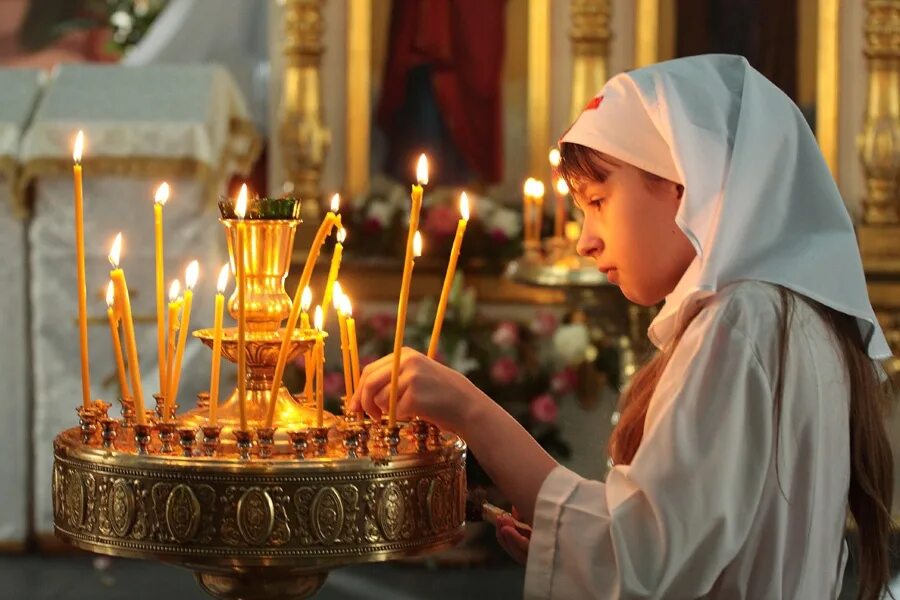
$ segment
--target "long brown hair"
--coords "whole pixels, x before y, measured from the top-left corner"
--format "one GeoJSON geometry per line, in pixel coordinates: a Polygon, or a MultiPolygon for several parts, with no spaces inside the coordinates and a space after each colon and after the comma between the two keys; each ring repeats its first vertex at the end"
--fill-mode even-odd
{"type": "MultiPolygon", "coordinates": [[[[799,297],[810,305],[823,320],[839,348],[848,372],[850,393],[849,430],[851,472],[848,496],[850,511],[858,529],[860,550],[857,565],[859,580],[857,600],[878,600],[886,589],[890,574],[889,544],[892,527],[893,460],[884,421],[893,396],[890,384],[881,384],[876,363],[868,356],[865,344],[855,318],[803,297],[799,297]]],[[[629,464],[640,446],[650,399],[688,323],[686,323],[666,350],[657,353],[634,374],[620,401],[620,417],[609,441],[609,454],[615,464],[629,464]]],[[[610,173],[598,160],[603,155],[582,145],[566,143],[562,145],[559,173],[574,190],[583,179],[605,180],[610,173]]],[[[798,296],[783,287],[778,287],[782,307],[778,333],[779,339],[780,365],[774,387],[773,418],[778,432],[780,422],[784,382],[783,377],[791,321],[798,296]]],[[[658,181],[659,177],[646,173],[648,182],[658,181]]]]}

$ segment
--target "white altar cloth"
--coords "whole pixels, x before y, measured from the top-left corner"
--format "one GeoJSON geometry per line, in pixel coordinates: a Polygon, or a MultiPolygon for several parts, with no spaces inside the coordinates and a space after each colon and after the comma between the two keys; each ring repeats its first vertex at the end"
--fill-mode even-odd
{"type": "MultiPolygon", "coordinates": [[[[34,397],[34,464],[35,528],[39,534],[52,532],[51,474],[52,470],[52,439],[59,431],[76,424],[75,410],[81,399],[79,363],[71,165],[72,142],[76,129],[83,129],[87,138],[84,162],[84,221],[92,394],[114,404],[113,414],[119,415],[118,390],[104,298],[110,267],[106,258],[115,234],[121,230],[124,239],[122,265],[128,282],[137,333],[145,406],[154,407],[153,393],[159,390],[154,265],[153,193],[163,179],[171,185],[172,196],[164,208],[166,285],[176,277],[183,281],[187,262],[197,258],[202,269],[190,321],[191,330],[211,326],[216,273],[227,257],[215,201],[234,172],[247,172],[259,147],[240,94],[225,71],[210,65],[136,67],[92,66],[65,67],[51,80],[23,142],[24,175],[36,184],[30,239],[34,397]]],[[[198,392],[208,389],[210,352],[190,336],[184,357],[178,404],[191,407],[198,392]]]]}

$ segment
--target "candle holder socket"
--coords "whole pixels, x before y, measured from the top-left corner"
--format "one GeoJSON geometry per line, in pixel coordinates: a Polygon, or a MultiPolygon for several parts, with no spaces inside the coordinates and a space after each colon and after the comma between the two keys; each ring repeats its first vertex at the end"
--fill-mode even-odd
{"type": "Polygon", "coordinates": [[[323,457],[327,455],[328,439],[328,435],[329,429],[326,427],[316,427],[310,429],[312,436],[312,441],[316,457],[323,457]]]}
{"type": "Polygon", "coordinates": [[[417,453],[424,453],[428,451],[429,429],[429,424],[422,419],[416,418],[410,423],[409,428],[410,435],[415,441],[417,453]]]}
{"type": "Polygon", "coordinates": [[[134,399],[126,396],[120,398],[122,417],[120,424],[121,429],[129,429],[133,427],[135,420],[135,406],[134,399]]]}
{"type": "Polygon", "coordinates": [[[265,459],[273,457],[275,446],[275,437],[276,427],[258,427],[256,430],[259,452],[259,457],[265,459]]]}
{"type": "Polygon", "coordinates": [[[151,440],[151,436],[152,426],[147,423],[141,424],[135,423],[133,427],[137,452],[140,455],[145,455],[149,454],[149,448],[151,440]]]}
{"type": "Polygon", "coordinates": [[[81,440],[83,444],[90,445],[94,438],[97,428],[97,416],[95,407],[92,405],[86,408],[82,406],[77,409],[77,413],[79,417],[79,422],[81,433],[81,440]]]}
{"type": "Polygon", "coordinates": [[[209,408],[210,400],[210,395],[209,391],[202,391],[197,394],[196,411],[208,412],[209,408]]]}
{"type": "Polygon", "coordinates": [[[98,421],[101,421],[105,419],[109,418],[108,412],[112,405],[100,399],[95,399],[93,404],[98,421]]]}
{"type": "Polygon", "coordinates": [[[100,421],[101,427],[101,436],[103,449],[115,449],[115,441],[117,437],[117,433],[119,426],[119,422],[115,419],[107,417],[100,421]]]}
{"type": "Polygon", "coordinates": [[[182,455],[185,457],[192,457],[196,440],[196,429],[192,426],[184,426],[178,428],[177,431],[179,438],[179,443],[182,449],[182,455]]]}
{"type": "Polygon", "coordinates": [[[202,443],[204,455],[210,457],[215,455],[219,449],[220,441],[220,436],[222,427],[218,425],[201,425],[201,429],[203,436],[202,443]]]}
{"type": "Polygon", "coordinates": [[[348,428],[343,433],[343,445],[346,451],[347,458],[353,459],[358,458],[359,434],[359,429],[355,428],[348,428]]]}
{"type": "Polygon", "coordinates": [[[162,453],[169,454],[174,452],[173,441],[174,441],[177,424],[173,421],[161,421],[156,424],[156,427],[161,444],[160,451],[162,453]]]}
{"type": "Polygon", "coordinates": [[[400,425],[396,424],[394,425],[388,425],[384,430],[385,442],[387,446],[387,452],[390,456],[394,456],[399,453],[400,433],[400,425]]]}
{"type": "Polygon", "coordinates": [[[245,430],[235,429],[231,432],[236,440],[239,457],[243,460],[249,460],[251,456],[251,452],[253,440],[253,432],[245,430]]]}
{"type": "Polygon", "coordinates": [[[293,448],[295,458],[300,459],[304,459],[306,450],[308,445],[308,431],[300,431],[292,430],[287,432],[293,448]]]}

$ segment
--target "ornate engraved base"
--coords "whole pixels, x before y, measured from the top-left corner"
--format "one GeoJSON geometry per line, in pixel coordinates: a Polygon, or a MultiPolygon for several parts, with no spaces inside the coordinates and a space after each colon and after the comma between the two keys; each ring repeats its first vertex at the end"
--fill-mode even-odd
{"type": "Polygon", "coordinates": [[[53,500],[55,529],[59,538],[86,550],[114,556],[157,559],[193,569],[203,589],[222,599],[306,598],[316,593],[331,569],[348,564],[388,560],[436,551],[457,543],[463,537],[466,487],[464,442],[452,434],[443,433],[439,445],[417,453],[414,441],[402,440],[397,456],[374,451],[371,457],[345,458],[340,435],[332,436],[326,456],[298,460],[286,448],[277,448],[273,458],[240,461],[234,456],[139,455],[123,444],[119,450],[81,444],[81,429],[72,428],[61,433],[54,442],[53,500]]]}

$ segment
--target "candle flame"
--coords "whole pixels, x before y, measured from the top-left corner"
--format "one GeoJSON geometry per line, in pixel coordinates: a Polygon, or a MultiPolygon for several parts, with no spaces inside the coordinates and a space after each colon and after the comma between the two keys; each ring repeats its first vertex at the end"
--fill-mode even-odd
{"type": "Polygon", "coordinates": [[[315,309],[314,318],[314,326],[318,331],[322,331],[323,327],[324,316],[323,311],[321,305],[317,305],[315,309]]]}
{"type": "Polygon", "coordinates": [[[118,268],[119,264],[121,251],[122,241],[122,235],[120,231],[116,236],[112,245],[110,252],[108,256],[109,261],[114,268],[118,268]]]}
{"type": "Polygon", "coordinates": [[[112,308],[114,303],[115,295],[114,286],[113,281],[110,280],[107,287],[106,296],[106,303],[108,308],[112,308]]]}
{"type": "Polygon", "coordinates": [[[243,219],[246,214],[248,199],[247,185],[243,183],[234,206],[234,212],[239,219],[243,219]]]}
{"type": "Polygon", "coordinates": [[[169,291],[169,302],[175,302],[178,298],[180,294],[180,281],[177,279],[175,279],[170,286],[169,291]]]}
{"type": "Polygon", "coordinates": [[[230,269],[229,263],[225,263],[220,270],[217,281],[217,292],[223,295],[227,286],[230,269]]]}
{"type": "Polygon", "coordinates": [[[336,213],[338,212],[340,205],[340,193],[335,193],[331,199],[331,203],[330,208],[331,212],[336,213]]]}
{"type": "Polygon", "coordinates": [[[552,167],[554,168],[558,167],[561,161],[561,156],[560,151],[556,148],[552,148],[549,153],[549,161],[552,167]]]}
{"type": "Polygon", "coordinates": [[[422,255],[423,246],[423,242],[422,238],[421,233],[417,230],[414,235],[413,244],[413,253],[416,258],[422,255]]]}
{"type": "Polygon", "coordinates": [[[170,195],[170,188],[167,182],[163,182],[158,188],[155,194],[155,203],[162,205],[165,205],[170,195]]]}
{"type": "Polygon", "coordinates": [[[81,163],[84,144],[84,135],[83,131],[79,130],[76,136],[73,153],[73,159],[75,163],[81,163]]]}
{"type": "Polygon", "coordinates": [[[427,185],[429,177],[428,168],[428,161],[426,156],[423,152],[420,156],[418,160],[416,172],[417,178],[419,185],[427,185]]]}
{"type": "Polygon", "coordinates": [[[467,195],[465,191],[463,191],[460,196],[460,212],[463,220],[468,221],[470,217],[470,211],[469,200],[467,195]]]}
{"type": "Polygon", "coordinates": [[[538,180],[534,180],[533,193],[534,197],[539,200],[542,200],[545,193],[545,187],[542,181],[538,180]]]}
{"type": "Polygon", "coordinates": [[[531,177],[526,179],[523,188],[523,192],[526,197],[530,197],[534,195],[533,191],[534,189],[534,184],[535,180],[531,177]]]}
{"type": "Polygon", "coordinates": [[[558,194],[564,196],[569,194],[569,188],[564,178],[559,178],[556,182],[556,190],[558,194]]]}
{"type": "Polygon", "coordinates": [[[309,286],[306,286],[303,291],[301,295],[301,307],[302,311],[307,312],[309,311],[312,301],[312,292],[309,286]]]}
{"type": "Polygon", "coordinates": [[[348,295],[344,294],[343,298],[342,307],[342,311],[346,316],[351,317],[352,315],[352,305],[350,299],[348,295]]]}
{"type": "Polygon", "coordinates": [[[336,235],[337,241],[337,242],[342,244],[345,242],[347,235],[346,229],[344,227],[340,227],[336,235]]]}
{"type": "Polygon", "coordinates": [[[344,295],[342,287],[338,281],[335,281],[333,285],[333,290],[332,295],[333,305],[336,311],[340,311],[342,304],[342,299],[344,295]]]}
{"type": "Polygon", "coordinates": [[[195,287],[197,281],[199,276],[199,265],[197,260],[193,260],[187,267],[185,277],[185,281],[186,289],[191,290],[195,287]]]}

